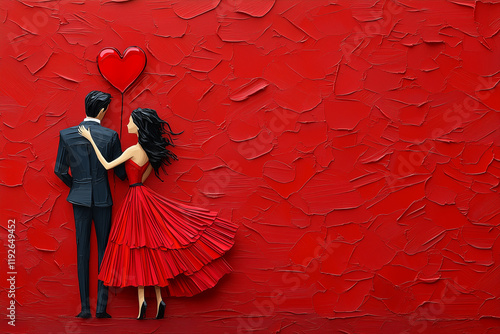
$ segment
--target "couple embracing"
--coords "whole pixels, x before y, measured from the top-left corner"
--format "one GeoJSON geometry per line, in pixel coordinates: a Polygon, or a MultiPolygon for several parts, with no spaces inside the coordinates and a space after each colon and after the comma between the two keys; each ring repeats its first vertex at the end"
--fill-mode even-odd
{"type": "Polygon", "coordinates": [[[80,318],[90,318],[89,279],[90,229],[93,220],[97,238],[99,271],[96,318],[112,318],[107,312],[108,286],[123,287],[137,287],[139,311],[137,319],[145,319],[147,305],[144,295],[144,286],[154,286],[156,294],[156,319],[163,319],[166,305],[162,299],[161,287],[171,296],[192,296],[214,286],[223,275],[231,271],[231,267],[222,257],[233,245],[237,225],[217,217],[217,213],[204,209],[187,205],[164,197],[143,184],[153,170],[158,178],[160,171],[178,157],[167,148],[173,146],[172,137],[173,133],[167,122],[161,119],[154,109],[136,108],[131,114],[127,128],[129,133],[137,135],[139,142],[122,152],[117,132],[99,125],[109,107],[112,95],[98,91],[92,91],[85,97],[85,109],[86,117],[80,125],[61,130],[55,173],[70,189],[67,199],[73,206],[77,247],[77,262],[81,307],[80,318]],[[116,175],[124,181],[127,177],[130,186],[117,214],[111,224],[112,201],[107,172],[113,168],[116,175]]]}

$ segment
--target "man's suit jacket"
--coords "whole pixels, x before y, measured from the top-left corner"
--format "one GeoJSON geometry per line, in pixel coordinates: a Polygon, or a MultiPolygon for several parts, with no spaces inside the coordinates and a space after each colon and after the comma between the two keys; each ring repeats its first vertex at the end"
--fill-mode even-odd
{"type": "MultiPolygon", "coordinates": [[[[60,131],[60,139],[54,173],[71,189],[66,201],[75,204],[88,207],[94,206],[105,207],[113,205],[108,179],[108,172],[99,161],[93,147],[88,140],[78,133],[78,126],[74,126],[60,131]]],[[[90,129],[92,137],[100,151],[106,160],[110,162],[119,157],[122,153],[121,147],[117,133],[110,129],[103,127],[98,123],[93,121],[85,121],[80,124],[90,129]]],[[[114,168],[114,172],[120,179],[125,180],[126,175],[124,163],[114,168]]]]}

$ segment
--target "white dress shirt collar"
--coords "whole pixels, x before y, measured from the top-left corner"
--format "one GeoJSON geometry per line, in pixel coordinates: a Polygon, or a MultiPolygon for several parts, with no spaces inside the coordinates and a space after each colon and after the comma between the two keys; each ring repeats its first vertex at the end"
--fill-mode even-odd
{"type": "Polygon", "coordinates": [[[101,122],[99,119],[90,117],[87,117],[83,120],[86,121],[92,121],[96,122],[100,124],[101,122]]]}

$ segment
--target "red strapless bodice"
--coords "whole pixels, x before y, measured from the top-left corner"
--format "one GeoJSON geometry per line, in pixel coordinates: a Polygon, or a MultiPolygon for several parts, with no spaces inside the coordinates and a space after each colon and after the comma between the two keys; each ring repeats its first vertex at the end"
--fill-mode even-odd
{"type": "Polygon", "coordinates": [[[125,162],[125,167],[127,175],[130,185],[140,183],[142,182],[142,176],[149,164],[149,161],[145,164],[142,166],[140,166],[131,159],[130,159],[125,162]]]}

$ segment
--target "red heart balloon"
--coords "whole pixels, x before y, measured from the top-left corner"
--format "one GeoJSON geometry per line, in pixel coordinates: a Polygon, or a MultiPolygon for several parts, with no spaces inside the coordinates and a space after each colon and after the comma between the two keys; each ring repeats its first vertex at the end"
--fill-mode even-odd
{"type": "Polygon", "coordinates": [[[127,48],[122,56],[116,48],[106,48],[101,50],[97,58],[97,62],[98,68],[101,74],[107,81],[121,92],[123,93],[138,77],[142,72],[146,65],[146,55],[142,49],[138,47],[132,46],[127,48]]]}

